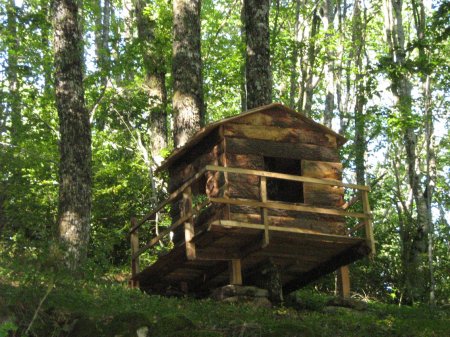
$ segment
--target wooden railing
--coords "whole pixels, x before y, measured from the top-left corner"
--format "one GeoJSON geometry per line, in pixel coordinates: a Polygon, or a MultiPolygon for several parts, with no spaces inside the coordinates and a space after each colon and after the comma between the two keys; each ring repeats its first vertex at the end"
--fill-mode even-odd
{"type": "Polygon", "coordinates": [[[338,216],[346,216],[360,219],[358,224],[346,233],[350,235],[364,227],[367,244],[373,256],[375,250],[372,223],[372,217],[369,202],[368,193],[371,187],[344,183],[340,181],[329,179],[322,179],[265,171],[207,165],[176,190],[170,194],[168,198],[140,220],[132,218],[130,231],[132,266],[132,286],[137,286],[135,277],[139,272],[139,256],[152,247],[168,234],[184,223],[187,259],[196,259],[195,245],[190,242],[194,235],[194,223],[193,218],[198,215],[201,210],[211,203],[256,207],[262,209],[262,224],[252,224],[229,220],[220,220],[220,224],[226,227],[238,227],[260,229],[264,231],[264,239],[263,246],[269,245],[270,239],[269,231],[283,231],[287,232],[342,237],[342,235],[330,235],[311,230],[299,228],[269,226],[268,209],[275,209],[338,216]],[[267,187],[267,178],[273,178],[312,184],[335,186],[353,189],[359,191],[359,199],[362,203],[363,213],[350,212],[342,208],[329,208],[287,203],[268,200],[267,187]],[[260,176],[260,200],[223,197],[209,197],[201,204],[193,207],[191,186],[209,171],[237,174],[260,176]],[[179,219],[158,234],[142,247],[139,246],[138,230],[143,224],[151,219],[166,206],[181,196],[182,200],[179,219]]]}

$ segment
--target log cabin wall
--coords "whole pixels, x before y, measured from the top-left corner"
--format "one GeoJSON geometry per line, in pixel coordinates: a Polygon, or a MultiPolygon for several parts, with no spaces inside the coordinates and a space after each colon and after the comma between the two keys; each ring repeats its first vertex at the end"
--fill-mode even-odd
{"type": "MultiPolygon", "coordinates": [[[[194,175],[207,165],[215,165],[224,166],[224,138],[220,127],[213,131],[188,152],[173,163],[169,168],[169,192],[173,192],[194,175]]],[[[191,187],[194,200],[201,195],[207,195],[213,197],[223,196],[224,190],[224,175],[219,172],[207,172],[205,179],[201,179],[191,187]]],[[[206,221],[211,221],[221,216],[225,206],[214,205],[213,209],[209,209],[206,214],[201,214],[196,222],[196,226],[200,226],[206,221]]],[[[173,221],[178,221],[180,214],[181,196],[171,204],[171,209],[170,214],[173,221]]],[[[173,243],[183,242],[183,230],[182,225],[174,232],[173,243]]]]}
{"type": "MultiPolygon", "coordinates": [[[[287,167],[293,163],[299,167],[297,172],[277,170],[279,172],[317,178],[325,178],[342,180],[342,165],[339,159],[337,140],[335,136],[318,129],[309,123],[286,112],[277,108],[245,116],[223,124],[223,133],[225,140],[225,156],[227,166],[270,171],[275,169],[268,167],[268,162],[278,162],[287,167]]],[[[270,225],[281,226],[293,226],[321,231],[327,233],[344,233],[345,228],[344,218],[279,210],[269,210],[270,225]]],[[[326,207],[340,207],[343,203],[343,189],[324,185],[315,185],[304,183],[298,183],[299,195],[299,202],[315,206],[326,207]]],[[[259,177],[234,174],[228,174],[228,195],[233,198],[242,198],[260,200],[259,177]]],[[[261,214],[258,208],[235,206],[230,206],[230,219],[240,221],[255,223],[261,223],[261,214]]],[[[280,185],[284,190],[287,186],[280,185]]],[[[276,188],[276,181],[272,187],[276,188]]],[[[287,182],[291,185],[296,183],[287,182]]],[[[268,180],[268,190],[270,184],[268,180]]]]}

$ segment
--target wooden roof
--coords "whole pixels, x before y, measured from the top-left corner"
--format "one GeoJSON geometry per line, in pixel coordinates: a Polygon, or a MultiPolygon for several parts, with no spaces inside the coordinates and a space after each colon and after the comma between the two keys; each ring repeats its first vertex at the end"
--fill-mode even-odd
{"type": "Polygon", "coordinates": [[[247,111],[241,114],[220,120],[212,123],[204,127],[194,134],[186,144],[181,147],[174,150],[169,157],[165,159],[162,163],[155,171],[158,172],[166,169],[196,145],[208,135],[222,125],[226,123],[234,121],[249,115],[264,111],[268,111],[276,108],[293,115],[310,125],[313,128],[332,135],[336,137],[338,146],[342,146],[347,140],[346,138],[327,127],[319,123],[318,123],[302,114],[280,103],[274,103],[267,105],[258,107],[247,111]]]}

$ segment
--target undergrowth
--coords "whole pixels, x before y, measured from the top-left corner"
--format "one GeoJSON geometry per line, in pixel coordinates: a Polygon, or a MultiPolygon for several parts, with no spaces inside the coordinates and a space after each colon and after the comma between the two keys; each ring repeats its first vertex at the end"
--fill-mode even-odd
{"type": "Polygon", "coordinates": [[[250,305],[218,303],[208,299],[200,300],[185,298],[167,298],[159,296],[150,296],[137,290],[128,289],[124,276],[84,271],[81,278],[60,269],[46,272],[31,261],[12,261],[3,257],[0,264],[0,337],[13,336],[85,337],[98,336],[186,336],[236,337],[315,336],[450,336],[450,312],[443,309],[431,310],[427,307],[401,307],[371,301],[365,310],[361,311],[345,308],[327,306],[330,296],[308,289],[298,291],[294,296],[301,305],[294,308],[287,305],[276,308],[261,308],[250,305]]]}

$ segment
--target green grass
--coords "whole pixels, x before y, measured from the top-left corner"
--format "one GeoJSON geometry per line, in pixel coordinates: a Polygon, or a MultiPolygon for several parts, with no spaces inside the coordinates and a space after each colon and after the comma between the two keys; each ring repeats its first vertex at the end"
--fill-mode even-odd
{"type": "Polygon", "coordinates": [[[148,328],[148,336],[162,337],[167,336],[251,337],[328,336],[336,337],[343,336],[450,336],[450,312],[443,310],[431,310],[427,307],[401,307],[375,302],[369,303],[366,310],[360,311],[344,308],[331,308],[326,306],[329,296],[310,290],[299,291],[296,295],[300,300],[301,306],[296,309],[284,307],[269,309],[246,305],[226,304],[208,300],[181,299],[147,295],[137,290],[130,290],[126,285],[97,276],[86,280],[59,276],[57,281],[49,274],[41,274],[35,270],[33,278],[4,267],[0,267],[0,337],[8,336],[7,330],[16,331],[9,336],[23,336],[25,330],[29,328],[28,336],[82,337],[99,336],[137,336],[136,330],[144,326],[148,328]],[[29,327],[32,318],[49,287],[53,282],[54,285],[38,312],[33,324],[29,327]]]}

